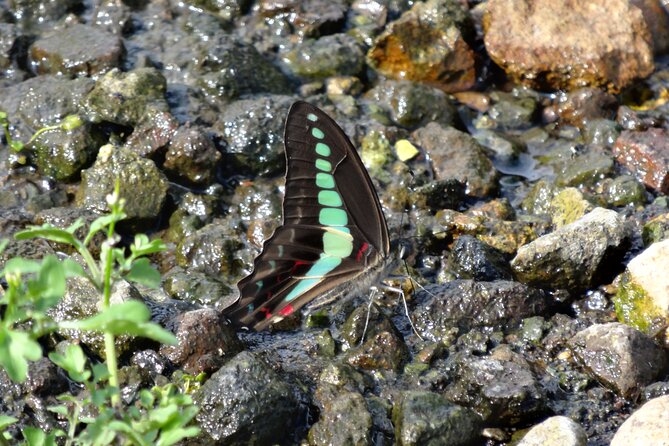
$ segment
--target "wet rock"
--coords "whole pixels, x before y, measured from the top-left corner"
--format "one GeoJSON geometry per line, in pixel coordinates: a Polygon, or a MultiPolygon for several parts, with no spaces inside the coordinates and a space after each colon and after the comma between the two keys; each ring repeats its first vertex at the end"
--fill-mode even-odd
{"type": "Polygon", "coordinates": [[[58,367],[47,358],[43,357],[38,360],[29,364],[27,379],[23,386],[27,392],[36,395],[44,396],[49,395],[56,395],[65,392],[69,389],[69,384],[65,374],[60,372],[58,367]]]}
{"type": "Polygon", "coordinates": [[[459,278],[468,279],[472,279],[479,281],[512,280],[511,269],[508,262],[502,253],[481,241],[469,235],[462,235],[456,241],[451,252],[451,260],[456,268],[459,278]]]}
{"type": "Polygon", "coordinates": [[[581,190],[574,187],[568,187],[556,193],[550,201],[548,210],[552,223],[555,228],[560,228],[566,225],[573,223],[587,214],[594,209],[594,205],[587,200],[581,190]]]}
{"type": "Polygon", "coordinates": [[[531,126],[537,109],[537,99],[527,94],[523,94],[522,90],[518,90],[513,93],[492,92],[490,96],[494,103],[488,110],[487,116],[492,119],[498,128],[505,129],[523,129],[531,126]]]}
{"type": "Polygon", "coordinates": [[[424,338],[435,341],[449,335],[451,328],[456,327],[466,331],[473,327],[507,327],[519,324],[523,318],[540,314],[548,308],[548,300],[543,291],[515,282],[506,281],[480,282],[469,280],[455,280],[440,286],[419,292],[416,297],[417,304],[412,313],[412,319],[417,330],[424,338]]]}
{"type": "Polygon", "coordinates": [[[285,157],[283,153],[283,137],[285,116],[293,102],[293,98],[286,96],[265,96],[255,99],[238,100],[232,103],[225,109],[215,127],[222,135],[227,145],[226,152],[235,156],[236,160],[253,173],[258,174],[281,173],[285,168],[285,157]]]}
{"type": "Polygon", "coordinates": [[[222,277],[226,278],[239,274],[242,265],[238,262],[236,253],[242,246],[238,240],[230,236],[230,228],[225,226],[219,221],[215,221],[205,226],[183,240],[179,244],[176,249],[176,260],[178,265],[191,271],[199,271],[213,277],[222,277]]]}
{"type": "Polygon", "coordinates": [[[629,326],[619,323],[609,323],[607,324],[595,324],[577,333],[570,341],[570,347],[587,370],[599,381],[613,389],[625,398],[633,398],[640,393],[642,387],[650,383],[663,374],[669,364],[669,359],[663,349],[656,345],[652,339],[629,326]]]}
{"type": "Polygon", "coordinates": [[[93,166],[81,173],[82,179],[80,188],[77,193],[76,202],[78,206],[100,213],[106,212],[108,208],[106,198],[114,189],[117,180],[120,185],[120,196],[126,200],[124,210],[128,217],[136,221],[153,220],[157,217],[167,197],[167,179],[151,160],[141,158],[136,154],[125,149],[107,145],[99,149],[98,156],[93,166]]]}
{"type": "Polygon", "coordinates": [[[441,209],[458,209],[465,202],[465,184],[454,178],[447,178],[443,180],[432,181],[422,186],[415,188],[411,195],[410,201],[414,207],[418,208],[441,209]]]}
{"type": "Polygon", "coordinates": [[[262,0],[259,3],[261,15],[276,18],[284,15],[288,17],[289,21],[296,29],[298,35],[307,36],[315,36],[329,34],[340,31],[345,20],[348,8],[348,4],[342,0],[335,0],[331,1],[321,0],[288,0],[284,1],[262,0]]]}
{"type": "Polygon", "coordinates": [[[466,184],[466,193],[471,196],[478,197],[486,197],[495,193],[498,188],[497,182],[499,174],[485,154],[483,149],[474,138],[451,127],[444,127],[436,123],[431,123],[415,131],[412,135],[417,144],[421,146],[430,156],[437,179],[453,178],[466,184]]]}
{"type": "Polygon", "coordinates": [[[4,70],[12,66],[22,45],[24,45],[26,40],[21,34],[20,30],[17,25],[10,23],[0,23],[0,69],[4,70]]]}
{"type": "Polygon", "coordinates": [[[295,75],[311,79],[320,79],[337,75],[348,75],[355,76],[361,74],[364,64],[364,53],[359,43],[351,36],[347,34],[335,34],[322,37],[318,39],[307,39],[297,45],[281,57],[284,63],[295,75]]]}
{"type": "Polygon", "coordinates": [[[618,104],[616,97],[598,88],[582,88],[569,92],[564,92],[558,93],[555,111],[560,118],[561,122],[582,128],[590,121],[602,118],[610,119],[614,117],[618,104]]]}
{"type": "Polygon", "coordinates": [[[396,444],[404,446],[415,445],[463,445],[472,444],[480,439],[481,418],[473,411],[450,402],[443,396],[432,392],[416,391],[410,391],[402,394],[398,402],[394,404],[392,417],[395,428],[396,444]]]}
{"type": "Polygon", "coordinates": [[[652,336],[669,323],[669,277],[657,273],[669,265],[669,239],[654,243],[631,260],[627,266],[627,273],[621,277],[617,293],[613,300],[615,305],[618,319],[652,336]]]}
{"type": "Polygon", "coordinates": [[[177,208],[170,217],[168,229],[162,239],[178,243],[208,223],[212,222],[215,216],[220,214],[220,198],[214,193],[197,194],[188,192],[182,196],[177,208]]]}
{"type": "Polygon", "coordinates": [[[12,137],[19,140],[26,141],[40,128],[55,124],[68,115],[75,114],[80,110],[80,104],[85,96],[93,87],[94,83],[91,79],[81,78],[72,80],[50,76],[37,76],[20,83],[4,88],[0,98],[0,109],[6,112],[12,125],[10,131],[12,137]]]}
{"type": "Polygon", "coordinates": [[[458,372],[453,384],[447,388],[444,394],[449,400],[473,409],[484,418],[487,424],[513,425],[545,411],[546,395],[532,373],[529,365],[520,360],[508,359],[496,359],[491,357],[479,358],[471,356],[458,358],[458,372]]]}
{"type": "Polygon", "coordinates": [[[194,400],[200,409],[196,419],[205,433],[218,444],[231,444],[238,443],[253,444],[280,443],[285,442],[294,435],[302,420],[301,398],[295,388],[285,382],[267,365],[251,353],[242,351],[215,373],[203,385],[194,400]]]}
{"type": "Polygon", "coordinates": [[[141,119],[136,125],[132,132],[125,141],[123,147],[134,152],[143,157],[156,157],[161,149],[167,146],[179,126],[176,119],[170,112],[151,107],[148,107],[141,119]]]}
{"type": "Polygon", "coordinates": [[[77,180],[82,169],[89,166],[94,159],[97,151],[101,143],[101,139],[93,135],[89,126],[83,125],[71,130],[56,129],[42,133],[27,147],[34,152],[34,161],[41,173],[58,181],[70,181],[77,180]]]}
{"type": "Polygon", "coordinates": [[[38,39],[30,48],[30,57],[32,67],[37,74],[54,74],[75,77],[81,76],[92,77],[105,73],[112,69],[120,66],[124,51],[123,44],[121,38],[98,28],[80,24],[75,24],[64,29],[51,32],[38,39]]]}
{"type": "Polygon", "coordinates": [[[615,121],[607,119],[595,119],[586,123],[583,128],[583,140],[585,144],[597,147],[610,147],[614,144],[620,133],[620,127],[615,121]]]}
{"type": "Polygon", "coordinates": [[[642,206],[646,201],[646,191],[643,185],[633,177],[628,175],[622,175],[608,181],[604,180],[602,184],[604,196],[608,204],[613,206],[622,207],[630,205],[637,206],[642,206]]]}
{"type": "Polygon", "coordinates": [[[401,80],[409,80],[428,84],[448,92],[452,92],[468,90],[474,85],[476,76],[474,53],[465,40],[461,28],[471,27],[466,10],[459,3],[448,0],[428,0],[430,1],[417,3],[399,19],[389,24],[381,35],[376,38],[367,55],[368,64],[385,76],[401,80]]]}
{"type": "Polygon", "coordinates": [[[667,239],[669,239],[669,213],[665,213],[657,216],[649,220],[644,224],[642,234],[643,240],[645,245],[648,246],[655,242],[667,239]]]}
{"type": "Polygon", "coordinates": [[[523,437],[517,446],[586,446],[587,442],[587,436],[584,429],[577,423],[568,417],[562,416],[553,416],[538,424],[531,428],[523,437]]]}
{"type": "Polygon", "coordinates": [[[617,161],[626,167],[647,186],[663,194],[669,194],[669,131],[662,129],[653,128],[640,132],[624,130],[620,135],[613,147],[613,153],[616,157],[617,161]]]}
{"type": "Polygon", "coordinates": [[[529,5],[520,6],[512,0],[496,0],[487,5],[487,13],[484,23],[484,40],[489,56],[513,78],[537,88],[566,89],[586,86],[603,86],[612,91],[618,91],[637,78],[645,77],[653,71],[653,50],[649,31],[640,10],[625,0],[599,0],[585,4],[580,2],[570,2],[557,5],[549,0],[542,0],[529,5]]]}
{"type": "Polygon", "coordinates": [[[389,120],[400,126],[408,128],[415,128],[433,122],[437,122],[444,125],[452,125],[455,119],[455,109],[446,95],[441,91],[435,88],[407,81],[400,81],[386,80],[379,83],[366,93],[366,98],[370,100],[373,116],[378,120],[385,121],[389,120]]]}
{"type": "Polygon", "coordinates": [[[133,28],[131,7],[119,0],[104,0],[97,4],[91,22],[97,28],[112,34],[122,36],[133,28]]]}
{"type": "Polygon", "coordinates": [[[165,99],[166,81],[163,75],[157,70],[153,68],[139,68],[126,73],[115,69],[111,71],[97,81],[93,89],[86,98],[86,108],[92,121],[96,122],[105,121],[121,125],[133,127],[142,121],[147,113],[154,113],[154,109],[162,112],[169,110],[165,99]]]}
{"type": "MultiPolygon", "coordinates": [[[[86,319],[100,313],[100,304],[102,297],[100,293],[87,279],[79,277],[68,278],[67,290],[64,296],[58,303],[47,312],[57,322],[61,321],[86,319]]],[[[102,332],[84,331],[63,328],[56,330],[61,337],[83,344],[100,357],[105,357],[104,336],[102,332]]],[[[133,300],[141,300],[142,296],[137,289],[125,281],[120,281],[113,286],[110,300],[111,304],[117,304],[133,300]]],[[[122,355],[136,347],[138,338],[127,335],[115,336],[116,351],[118,355],[122,355]]]]}
{"type": "Polygon", "coordinates": [[[644,18],[651,34],[654,52],[656,55],[665,54],[669,49],[669,16],[662,2],[654,0],[633,0],[630,2],[641,10],[644,18]]]}
{"type": "Polygon", "coordinates": [[[565,161],[560,165],[556,166],[557,174],[555,183],[559,186],[586,186],[591,185],[613,173],[614,163],[611,156],[603,152],[593,150],[565,161]]]}
{"type": "Polygon", "coordinates": [[[179,267],[174,267],[164,275],[164,281],[163,286],[165,290],[172,298],[204,306],[214,307],[221,310],[232,304],[235,300],[232,295],[233,291],[229,286],[202,272],[189,270],[179,267]]]}
{"type": "Polygon", "coordinates": [[[203,129],[182,127],[173,134],[165,158],[164,167],[169,175],[185,180],[188,184],[208,184],[213,181],[217,165],[221,157],[213,142],[206,134],[203,129]]]}
{"type": "Polygon", "coordinates": [[[74,9],[83,6],[81,0],[65,0],[61,1],[39,0],[18,0],[8,4],[9,10],[14,18],[28,30],[41,25],[49,28],[53,27],[53,22],[62,18],[74,9]]]}
{"type": "Polygon", "coordinates": [[[181,367],[187,373],[196,375],[202,372],[210,373],[220,368],[229,358],[242,350],[242,345],[231,326],[226,323],[226,318],[219,311],[212,309],[200,309],[181,314],[166,323],[165,327],[174,333],[178,340],[178,345],[161,345],[159,352],[177,366],[181,367]]]}
{"type": "Polygon", "coordinates": [[[572,290],[590,288],[611,279],[625,249],[627,234],[623,218],[614,211],[598,208],[574,222],[519,248],[517,256],[510,262],[516,276],[522,282],[535,286],[572,290]]]}
{"type": "Polygon", "coordinates": [[[667,436],[667,430],[669,427],[669,395],[665,395],[649,401],[634,412],[620,427],[613,438],[610,446],[635,446],[650,445],[665,446],[669,445],[669,439],[667,436]]]}
{"type": "MultiPolygon", "coordinates": [[[[35,224],[42,225],[47,223],[59,228],[66,228],[73,224],[78,220],[82,220],[83,225],[73,233],[78,239],[83,240],[86,238],[92,222],[99,217],[99,214],[84,209],[73,207],[55,207],[42,211],[35,216],[35,224]]],[[[102,244],[107,240],[106,234],[102,231],[95,235],[89,242],[87,247],[94,258],[98,258],[102,244]]],[[[70,245],[66,245],[53,242],[49,242],[57,251],[72,254],[76,252],[74,248],[70,245]]]]}
{"type": "Polygon", "coordinates": [[[391,332],[396,329],[391,320],[375,305],[366,306],[357,306],[351,313],[342,326],[340,332],[343,350],[348,350],[355,347],[359,347],[364,342],[363,335],[366,339],[370,339],[375,335],[382,332],[391,332]]]}
{"type": "Polygon", "coordinates": [[[309,431],[308,436],[309,444],[317,446],[324,445],[343,445],[362,446],[370,444],[371,440],[372,418],[366,406],[365,399],[357,392],[342,392],[333,400],[328,402],[318,420],[309,431]]]}
{"type": "Polygon", "coordinates": [[[137,367],[139,371],[147,375],[147,378],[154,378],[158,375],[162,375],[167,367],[166,360],[159,355],[155,350],[143,350],[134,353],[130,360],[131,364],[137,367]]]}
{"type": "Polygon", "coordinates": [[[195,6],[203,8],[207,11],[212,12],[217,17],[227,23],[231,23],[245,12],[247,12],[252,2],[249,0],[190,0],[185,3],[195,6]]]}
{"type": "Polygon", "coordinates": [[[404,364],[409,358],[409,351],[401,336],[400,336],[395,329],[388,331],[382,331],[369,336],[362,346],[351,350],[346,355],[346,359],[349,364],[362,369],[371,370],[392,370],[399,371],[404,364]]]}

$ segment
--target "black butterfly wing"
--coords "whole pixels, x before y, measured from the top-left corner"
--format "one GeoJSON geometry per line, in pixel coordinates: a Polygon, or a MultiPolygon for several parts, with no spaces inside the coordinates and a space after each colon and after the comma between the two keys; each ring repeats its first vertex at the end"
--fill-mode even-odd
{"type": "Polygon", "coordinates": [[[339,286],[355,278],[364,272],[383,263],[389,252],[389,241],[385,219],[373,185],[355,149],[341,128],[327,115],[319,109],[304,102],[296,102],[290,109],[286,123],[285,140],[287,162],[286,187],[283,205],[283,223],[264,244],[261,254],[254,260],[254,272],[239,282],[240,300],[226,312],[232,320],[259,330],[298,310],[318,296],[335,293],[339,286]]]}

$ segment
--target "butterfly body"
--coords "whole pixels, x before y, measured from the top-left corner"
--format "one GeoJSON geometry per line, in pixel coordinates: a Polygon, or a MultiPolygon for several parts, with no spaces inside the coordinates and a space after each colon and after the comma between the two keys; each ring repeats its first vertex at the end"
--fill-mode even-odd
{"type": "Polygon", "coordinates": [[[323,111],[305,102],[295,102],[288,113],[284,136],[287,165],[285,195],[283,205],[283,222],[265,242],[261,254],[255,259],[253,272],[239,282],[240,300],[225,312],[230,319],[239,324],[261,330],[308,305],[318,305],[373,285],[393,266],[386,222],[373,185],[355,149],[341,128],[323,111]]]}

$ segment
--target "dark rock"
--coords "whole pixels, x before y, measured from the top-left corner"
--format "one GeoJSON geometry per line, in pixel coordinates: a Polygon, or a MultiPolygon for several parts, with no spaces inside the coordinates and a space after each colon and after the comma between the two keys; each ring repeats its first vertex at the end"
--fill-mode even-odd
{"type": "Polygon", "coordinates": [[[449,0],[429,0],[425,2],[418,2],[398,20],[389,24],[381,35],[376,38],[368,53],[368,64],[384,75],[397,79],[409,80],[428,84],[448,92],[468,90],[474,85],[476,78],[474,53],[466,42],[461,30],[471,26],[467,13],[460,3],[449,0]]]}
{"type": "Polygon", "coordinates": [[[202,272],[184,269],[180,267],[174,267],[164,275],[164,281],[163,285],[164,289],[172,298],[204,306],[213,306],[219,309],[223,309],[233,304],[236,299],[233,295],[233,291],[229,286],[202,272]]]}
{"type": "Polygon", "coordinates": [[[308,436],[309,444],[317,446],[324,445],[340,445],[363,446],[370,444],[371,440],[372,418],[366,406],[365,399],[357,392],[342,392],[333,400],[328,402],[325,409],[321,414],[318,421],[309,430],[308,436]]]}
{"type": "Polygon", "coordinates": [[[493,248],[481,241],[469,235],[462,235],[456,241],[451,252],[451,259],[456,267],[459,277],[466,279],[472,279],[479,281],[512,280],[511,269],[508,262],[504,257],[503,253],[493,248]]]}
{"type": "Polygon", "coordinates": [[[239,18],[244,13],[248,11],[248,9],[253,2],[249,0],[189,0],[185,3],[195,6],[193,7],[203,8],[212,13],[226,23],[230,23],[239,18]]]}
{"type": "Polygon", "coordinates": [[[621,175],[609,181],[604,180],[602,183],[605,198],[608,204],[618,207],[622,207],[630,205],[637,206],[641,206],[645,204],[647,200],[646,195],[646,191],[643,185],[634,178],[628,175],[621,175]]]}
{"type": "Polygon", "coordinates": [[[507,327],[519,324],[523,318],[542,314],[550,304],[544,292],[516,282],[503,281],[485,282],[477,282],[470,280],[456,280],[437,287],[432,287],[425,291],[420,291],[416,297],[417,304],[411,315],[414,325],[422,337],[436,341],[447,335],[454,326],[466,331],[473,327],[507,327]]]}
{"type": "Polygon", "coordinates": [[[669,16],[662,3],[654,0],[633,0],[630,2],[641,10],[645,21],[651,34],[654,52],[657,55],[666,54],[669,49],[669,16]]]}
{"type": "Polygon", "coordinates": [[[340,31],[345,21],[348,5],[346,1],[342,0],[284,0],[280,1],[268,0],[259,1],[260,13],[264,16],[277,19],[281,16],[286,16],[290,24],[295,27],[297,34],[303,36],[316,36],[330,34],[340,31]]]}
{"type": "Polygon", "coordinates": [[[669,130],[652,128],[642,132],[623,131],[613,146],[613,153],[616,157],[617,161],[626,167],[647,186],[663,194],[669,194],[669,130]]]}
{"type": "Polygon", "coordinates": [[[590,121],[602,118],[609,119],[614,118],[618,104],[616,97],[598,88],[581,88],[573,91],[558,93],[556,107],[556,113],[559,115],[561,122],[583,128],[590,121]]]}
{"type": "Polygon", "coordinates": [[[617,268],[625,248],[628,235],[623,219],[614,211],[598,208],[575,222],[563,227],[520,248],[511,265],[518,279],[533,286],[541,286],[571,290],[590,288],[611,279],[617,268]]]}
{"type": "Polygon", "coordinates": [[[202,386],[195,398],[195,402],[200,409],[196,419],[205,433],[217,444],[292,444],[291,439],[296,433],[302,422],[304,416],[299,392],[284,381],[267,365],[248,352],[242,352],[237,355],[211,376],[202,386]]]}
{"type": "Polygon", "coordinates": [[[557,172],[556,183],[559,186],[591,186],[605,177],[613,173],[614,166],[614,162],[611,156],[603,152],[595,151],[590,151],[584,154],[576,156],[555,166],[557,172]]]}
{"type": "Polygon", "coordinates": [[[486,48],[493,61],[503,68],[512,78],[536,88],[569,89],[586,86],[603,86],[615,93],[637,78],[645,77],[653,71],[653,50],[649,31],[640,10],[625,0],[600,0],[588,3],[570,2],[557,5],[549,0],[544,0],[522,7],[512,0],[494,1],[489,5],[484,22],[484,39],[486,48]]]}
{"type": "Polygon", "coordinates": [[[454,178],[445,178],[447,179],[433,181],[417,188],[412,192],[410,200],[413,206],[417,208],[440,209],[458,209],[463,203],[465,199],[465,184],[454,178]]]}
{"type": "Polygon", "coordinates": [[[185,180],[188,184],[209,184],[214,180],[216,168],[221,156],[213,142],[202,129],[190,127],[180,127],[172,136],[165,158],[164,167],[169,175],[185,180]]]}
{"type": "Polygon", "coordinates": [[[444,127],[436,123],[431,123],[417,130],[412,135],[417,144],[421,146],[429,155],[432,161],[437,179],[453,178],[466,184],[466,194],[477,197],[486,197],[495,193],[498,188],[497,182],[499,174],[485,154],[483,149],[474,138],[451,127],[444,127]]]}
{"type": "Polygon", "coordinates": [[[85,105],[92,121],[97,122],[104,121],[126,126],[136,126],[145,119],[147,114],[159,111],[164,112],[169,109],[165,99],[166,81],[163,75],[157,70],[153,68],[139,68],[126,73],[115,69],[111,71],[97,81],[94,88],[87,96],[85,105]]]}
{"type": "Polygon", "coordinates": [[[352,37],[347,34],[336,34],[322,37],[318,39],[307,39],[297,45],[282,56],[283,61],[289,70],[298,76],[313,79],[321,79],[336,75],[348,75],[353,76],[360,75],[364,66],[364,53],[359,43],[352,37]]]}
{"type": "Polygon", "coordinates": [[[404,446],[416,445],[426,445],[430,446],[445,445],[455,446],[472,444],[480,439],[481,418],[471,410],[452,403],[443,396],[432,392],[416,391],[404,392],[393,407],[393,413],[392,417],[395,429],[396,444],[404,446]]]}
{"type": "Polygon", "coordinates": [[[628,398],[636,397],[644,386],[652,382],[663,374],[669,364],[669,359],[666,353],[647,336],[629,326],[620,323],[594,324],[575,335],[570,341],[570,346],[578,358],[590,373],[599,381],[612,388],[622,396],[628,398]]]}
{"type": "Polygon", "coordinates": [[[121,38],[98,28],[80,24],[75,24],[64,29],[51,32],[38,39],[30,48],[31,65],[37,74],[54,74],[75,77],[81,76],[88,77],[99,75],[119,66],[124,53],[124,48],[121,38]]]}
{"type": "Polygon", "coordinates": [[[168,182],[163,173],[159,171],[153,161],[141,158],[136,154],[125,149],[107,145],[100,149],[98,156],[93,166],[81,173],[82,179],[80,188],[77,193],[76,200],[77,205],[86,209],[102,213],[108,210],[106,196],[114,191],[116,180],[120,185],[120,196],[126,200],[124,210],[128,217],[136,222],[145,221],[154,221],[160,212],[167,197],[168,182]]]}
{"type": "Polygon", "coordinates": [[[178,123],[175,117],[169,112],[152,107],[148,107],[142,117],[124,143],[123,147],[134,152],[143,157],[153,157],[157,155],[159,151],[168,145],[178,128],[178,123]]]}
{"type": "Polygon", "coordinates": [[[18,0],[8,4],[12,15],[21,25],[27,29],[31,29],[42,26],[46,28],[52,28],[55,21],[62,19],[70,12],[78,7],[83,7],[83,2],[80,0],[65,0],[61,1],[39,0],[18,0]]]}
{"type": "Polygon", "coordinates": [[[161,345],[159,352],[177,366],[182,367],[185,372],[194,375],[204,372],[210,373],[218,369],[228,358],[242,350],[242,345],[231,326],[227,324],[223,314],[213,309],[200,309],[181,314],[173,319],[166,322],[165,327],[174,333],[178,341],[178,345],[161,345]]]}
{"type": "Polygon", "coordinates": [[[64,372],[60,371],[58,367],[46,357],[43,357],[38,360],[29,364],[27,380],[24,385],[26,391],[35,395],[43,396],[52,395],[58,395],[69,390],[69,384],[64,372]]]}
{"type": "Polygon", "coordinates": [[[494,102],[488,111],[488,115],[500,129],[525,129],[530,127],[533,123],[537,108],[537,99],[529,95],[519,95],[508,93],[498,92],[494,92],[489,96],[494,102]]]}
{"type": "Polygon", "coordinates": [[[91,22],[96,27],[114,35],[122,36],[130,31],[133,25],[132,18],[132,11],[129,5],[119,0],[102,0],[96,7],[91,22]]]}
{"type": "Polygon", "coordinates": [[[221,221],[215,221],[205,226],[183,240],[179,244],[176,249],[176,260],[178,265],[191,271],[199,271],[214,277],[228,278],[239,274],[242,266],[235,253],[243,246],[236,238],[230,236],[231,227],[225,227],[221,221]]]}
{"type": "Polygon", "coordinates": [[[437,122],[444,125],[450,125],[454,123],[455,117],[455,109],[445,93],[435,88],[407,81],[400,81],[386,80],[379,83],[365,94],[366,98],[371,102],[372,112],[378,115],[373,117],[385,121],[389,120],[400,126],[408,128],[416,128],[431,122],[437,122]]]}
{"type": "Polygon", "coordinates": [[[131,364],[137,366],[141,372],[145,373],[149,378],[153,378],[158,375],[162,375],[165,370],[166,370],[167,366],[165,359],[160,356],[155,350],[140,350],[142,351],[135,352],[130,360],[131,364]]]}
{"type": "Polygon", "coordinates": [[[370,336],[360,347],[350,350],[346,355],[347,362],[352,365],[367,370],[392,370],[399,371],[404,364],[409,358],[409,351],[401,336],[400,337],[395,329],[391,331],[382,331],[370,336]]]}

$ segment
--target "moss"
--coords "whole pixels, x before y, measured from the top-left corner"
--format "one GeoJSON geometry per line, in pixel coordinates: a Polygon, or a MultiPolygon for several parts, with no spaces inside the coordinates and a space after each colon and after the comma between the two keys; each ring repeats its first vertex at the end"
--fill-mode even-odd
{"type": "Polygon", "coordinates": [[[619,287],[616,294],[613,299],[617,318],[620,322],[627,324],[647,334],[652,335],[663,325],[669,323],[669,321],[663,314],[662,310],[652,301],[644,290],[630,278],[629,273],[625,272],[617,279],[619,287]]]}

